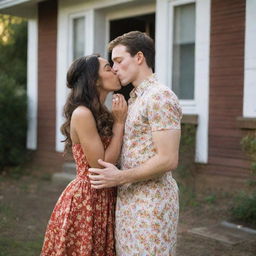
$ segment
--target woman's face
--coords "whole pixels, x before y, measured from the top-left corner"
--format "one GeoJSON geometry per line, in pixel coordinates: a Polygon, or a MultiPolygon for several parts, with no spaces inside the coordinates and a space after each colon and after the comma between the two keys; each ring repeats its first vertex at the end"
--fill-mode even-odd
{"type": "Polygon", "coordinates": [[[121,89],[121,85],[117,75],[116,75],[114,71],[111,67],[109,63],[106,59],[99,57],[100,66],[99,69],[99,77],[98,86],[100,90],[103,90],[108,92],[115,91],[121,89]]]}

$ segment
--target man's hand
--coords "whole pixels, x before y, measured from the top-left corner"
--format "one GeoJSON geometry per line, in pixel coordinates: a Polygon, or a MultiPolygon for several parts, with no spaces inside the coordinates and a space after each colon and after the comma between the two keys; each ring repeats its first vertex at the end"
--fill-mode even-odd
{"type": "Polygon", "coordinates": [[[117,186],[121,184],[121,171],[112,164],[102,161],[104,160],[99,159],[98,162],[101,166],[105,167],[104,169],[94,168],[89,168],[89,172],[91,173],[89,176],[91,183],[91,187],[96,189],[100,189],[109,187],[113,187],[117,186]]]}

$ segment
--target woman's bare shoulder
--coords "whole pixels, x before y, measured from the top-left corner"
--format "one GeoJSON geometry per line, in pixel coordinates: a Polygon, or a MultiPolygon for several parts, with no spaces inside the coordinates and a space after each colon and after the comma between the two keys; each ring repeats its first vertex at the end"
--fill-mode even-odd
{"type": "Polygon", "coordinates": [[[90,109],[84,106],[79,106],[73,111],[72,115],[72,119],[75,120],[83,119],[83,121],[86,117],[86,120],[94,119],[93,115],[90,109]]]}

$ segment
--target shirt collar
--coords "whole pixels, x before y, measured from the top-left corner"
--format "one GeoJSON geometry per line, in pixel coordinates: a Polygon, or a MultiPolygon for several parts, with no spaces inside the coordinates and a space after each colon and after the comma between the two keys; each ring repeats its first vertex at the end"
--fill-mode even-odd
{"type": "Polygon", "coordinates": [[[150,86],[154,84],[158,81],[156,74],[154,73],[144,80],[136,87],[130,92],[130,96],[131,98],[135,98],[142,95],[146,89],[150,86]]]}

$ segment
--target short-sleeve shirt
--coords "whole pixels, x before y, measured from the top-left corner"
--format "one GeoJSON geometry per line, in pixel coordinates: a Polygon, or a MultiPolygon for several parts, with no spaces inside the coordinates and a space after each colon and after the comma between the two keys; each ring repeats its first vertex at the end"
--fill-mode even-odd
{"type": "MultiPolygon", "coordinates": [[[[178,202],[178,190],[176,182],[172,177],[171,172],[167,172],[155,178],[144,181],[123,185],[118,188],[116,215],[116,245],[117,255],[157,255],[162,256],[175,254],[176,237],[179,205],[178,202]]],[[[180,129],[180,124],[182,113],[177,97],[169,88],[159,83],[155,75],[153,75],[144,81],[130,93],[131,98],[129,99],[127,120],[125,126],[125,131],[121,156],[121,169],[130,169],[139,166],[148,160],[156,154],[156,150],[153,140],[153,132],[170,129],[180,129]]]]}
{"type": "Polygon", "coordinates": [[[155,147],[153,143],[152,132],[161,130],[174,129],[180,129],[180,122],[182,115],[181,108],[177,97],[172,90],[158,82],[156,76],[152,75],[150,78],[144,81],[130,93],[130,97],[128,107],[128,114],[125,126],[125,132],[123,141],[123,145],[121,157],[121,161],[122,169],[133,168],[142,164],[155,154],[155,147]]]}

